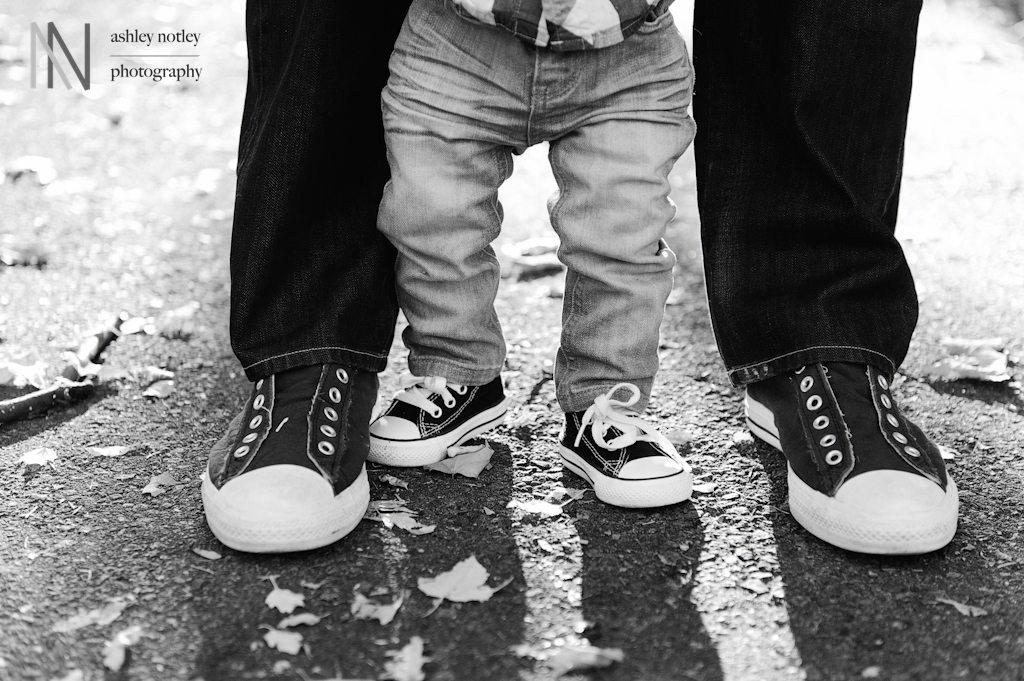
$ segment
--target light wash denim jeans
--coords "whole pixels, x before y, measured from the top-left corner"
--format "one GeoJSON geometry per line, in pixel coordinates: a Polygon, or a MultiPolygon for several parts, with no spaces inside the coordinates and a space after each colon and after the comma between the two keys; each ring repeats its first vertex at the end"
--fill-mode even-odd
{"type": "Polygon", "coordinates": [[[499,280],[499,266],[490,244],[498,236],[503,216],[497,189],[512,173],[512,155],[544,140],[550,143],[549,159],[560,191],[549,202],[551,222],[561,241],[558,256],[567,267],[561,338],[555,369],[557,397],[563,411],[581,411],[619,382],[634,383],[643,393],[637,409],[645,408],[658,366],[659,331],[676,258],[662,238],[675,210],[670,200],[669,171],[692,140],[695,128],[689,112],[693,74],[684,42],[666,12],[618,45],[598,50],[555,52],[530,46],[501,29],[468,19],[442,0],[416,0],[411,7],[390,62],[391,75],[382,97],[386,141],[392,177],[385,189],[377,225],[399,250],[396,271],[399,302],[410,324],[403,336],[410,353],[409,368],[416,375],[439,375],[459,384],[483,384],[497,377],[505,359],[505,345],[493,303],[499,280]]]}

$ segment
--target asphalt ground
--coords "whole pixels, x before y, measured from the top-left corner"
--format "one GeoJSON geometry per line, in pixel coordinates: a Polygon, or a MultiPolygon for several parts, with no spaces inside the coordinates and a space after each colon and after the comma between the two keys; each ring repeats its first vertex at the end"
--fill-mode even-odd
{"type": "MultiPolygon", "coordinates": [[[[0,265],[0,361],[40,362],[51,378],[88,333],[122,309],[164,324],[167,313],[197,301],[199,310],[168,333],[125,335],[111,345],[95,396],[40,418],[0,426],[0,679],[369,679],[384,676],[390,653],[422,639],[428,680],[553,679],[559,651],[582,643],[623,650],[622,662],[562,678],[611,680],[1024,679],[1021,358],[1024,341],[1024,131],[1024,48],[1005,18],[975,5],[926,3],[922,21],[898,233],[910,261],[921,297],[921,321],[894,392],[908,415],[955,455],[950,468],[961,490],[961,528],[948,548],[917,558],[868,557],[835,549],[806,534],[787,513],[784,459],[745,436],[741,393],[729,386],[715,349],[703,290],[691,155],[672,174],[679,211],[668,238],[681,263],[663,331],[662,368],[648,416],[664,430],[693,438],[681,447],[702,484],[692,501],[659,511],[627,511],[604,506],[558,465],[555,441],[560,425],[548,368],[558,335],[560,275],[505,279],[497,301],[510,348],[505,381],[514,404],[507,423],[488,437],[493,465],[476,479],[417,470],[370,469],[372,499],[400,499],[435,531],[417,536],[369,519],[336,546],[293,556],[250,556],[221,547],[206,527],[198,492],[207,452],[249,393],[227,341],[228,259],[235,149],[244,85],[242,3],[68,2],[0,3],[0,47],[0,103],[0,165],[32,154],[52,159],[57,178],[42,187],[30,174],[0,185],[0,244],[47,255],[45,267],[0,265]],[[74,55],[81,51],[80,24],[92,23],[96,75],[117,65],[109,35],[127,29],[199,32],[199,81],[98,80],[91,94],[28,87],[27,25],[57,22],[74,55]],[[947,337],[1002,338],[1011,360],[1008,382],[938,381],[928,377],[947,337]],[[435,604],[417,585],[473,555],[487,570],[491,587],[512,580],[485,602],[435,604]],[[322,621],[294,627],[305,645],[296,655],[269,647],[264,635],[286,615],[266,605],[271,575],[322,621]],[[365,597],[385,605],[404,598],[391,623],[357,619],[351,605],[365,597]],[[126,630],[130,645],[118,672],[103,666],[109,643],[126,630]],[[147,366],[173,372],[173,390],[164,397],[144,396],[155,376],[147,366]],[[43,448],[55,455],[45,466],[26,466],[22,457],[43,448]],[[149,482],[166,473],[172,479],[154,491],[149,482]],[[127,447],[114,457],[89,448],[127,447]],[[397,476],[409,489],[394,487],[383,476],[397,476]]],[[[499,246],[550,233],[543,203],[554,187],[540,147],[520,157],[502,196],[508,218],[499,246]]],[[[397,341],[381,395],[396,391],[404,350],[397,341]]]]}

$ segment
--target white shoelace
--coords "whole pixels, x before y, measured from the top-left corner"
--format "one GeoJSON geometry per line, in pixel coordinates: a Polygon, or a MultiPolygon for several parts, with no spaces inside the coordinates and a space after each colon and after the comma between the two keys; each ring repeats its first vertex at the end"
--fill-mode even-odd
{"type": "Polygon", "coordinates": [[[452,408],[455,404],[455,399],[449,389],[453,389],[458,394],[462,394],[466,391],[464,386],[448,382],[445,378],[436,376],[422,377],[405,374],[400,377],[400,383],[402,390],[395,395],[394,400],[411,405],[429,413],[435,417],[440,416],[440,407],[429,399],[432,394],[440,395],[446,407],[452,408]]]}
{"type": "Polygon", "coordinates": [[[631,445],[639,441],[658,442],[656,427],[634,414],[620,409],[634,405],[640,399],[640,391],[635,385],[627,383],[619,383],[605,394],[597,397],[594,402],[584,413],[574,444],[578,446],[588,423],[591,424],[594,440],[597,445],[608,450],[617,450],[631,445]],[[611,398],[621,388],[631,390],[631,397],[625,402],[611,398]],[[605,436],[611,427],[617,428],[622,433],[609,441],[605,441],[605,436]]]}

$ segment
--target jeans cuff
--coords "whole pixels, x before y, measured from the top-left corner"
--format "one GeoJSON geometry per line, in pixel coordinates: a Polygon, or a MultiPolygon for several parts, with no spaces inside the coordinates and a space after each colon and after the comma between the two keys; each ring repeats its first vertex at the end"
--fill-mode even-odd
{"type": "Polygon", "coordinates": [[[385,369],[387,362],[387,354],[375,354],[342,347],[318,347],[284,353],[263,359],[243,367],[244,372],[249,380],[254,382],[293,368],[331,363],[344,365],[368,372],[379,373],[385,369]]]}
{"type": "Polygon", "coordinates": [[[431,376],[440,376],[453,383],[472,386],[486,385],[500,375],[501,367],[487,368],[467,367],[454,363],[449,360],[433,357],[410,357],[409,364],[409,370],[413,375],[422,377],[431,376]]]}
{"type": "MultiPolygon", "coordinates": [[[[592,405],[597,397],[605,395],[616,383],[611,383],[602,387],[591,387],[571,394],[558,392],[557,397],[560,408],[566,413],[585,411],[592,405]]],[[[650,394],[644,391],[643,387],[638,385],[641,391],[639,400],[635,404],[628,406],[628,410],[642,416],[650,402],[650,394]]],[[[617,399],[628,399],[630,391],[621,389],[613,396],[617,399]]]]}
{"type": "Polygon", "coordinates": [[[776,376],[809,364],[832,362],[843,362],[871,365],[890,377],[897,369],[896,364],[887,356],[871,349],[855,346],[813,346],[775,357],[764,361],[737,367],[727,367],[728,376],[735,387],[739,387],[776,376]]]}

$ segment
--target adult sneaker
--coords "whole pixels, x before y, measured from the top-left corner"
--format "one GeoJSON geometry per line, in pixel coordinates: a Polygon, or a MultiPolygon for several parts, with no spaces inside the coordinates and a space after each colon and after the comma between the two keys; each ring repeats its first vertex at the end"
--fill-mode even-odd
{"type": "Polygon", "coordinates": [[[951,542],[957,527],[958,497],[956,485],[948,475],[938,448],[899,410],[892,395],[889,379],[871,366],[844,363],[812,364],[788,373],[746,386],[747,423],[753,434],[784,453],[788,461],[789,505],[793,517],[812,534],[840,548],[871,554],[918,554],[936,550],[951,542]]]}
{"type": "Polygon", "coordinates": [[[368,428],[378,386],[377,374],[335,364],[290,369],[256,382],[245,407],[212,450],[202,485],[202,497],[207,521],[216,538],[235,550],[260,553],[308,550],[331,544],[351,532],[365,513],[369,500],[369,487],[364,464],[369,445],[368,428]]]}
{"type": "Polygon", "coordinates": [[[654,426],[626,409],[639,401],[640,391],[635,385],[620,382],[604,395],[598,396],[586,411],[566,413],[566,428],[561,438],[559,452],[565,467],[591,484],[598,499],[614,506],[633,508],[645,508],[665,506],[682,502],[690,498],[692,487],[691,468],[670,443],[654,426]],[[631,390],[631,398],[624,402],[612,398],[619,389],[631,390]]]}
{"type": "Polygon", "coordinates": [[[441,377],[418,377],[407,375],[400,378],[402,390],[396,394],[391,404],[370,426],[370,452],[367,460],[385,465],[407,467],[425,465],[446,459],[448,448],[489,430],[503,422],[508,404],[500,377],[484,385],[470,386],[452,383],[441,377]]]}

